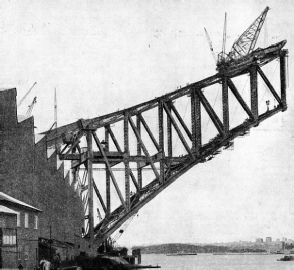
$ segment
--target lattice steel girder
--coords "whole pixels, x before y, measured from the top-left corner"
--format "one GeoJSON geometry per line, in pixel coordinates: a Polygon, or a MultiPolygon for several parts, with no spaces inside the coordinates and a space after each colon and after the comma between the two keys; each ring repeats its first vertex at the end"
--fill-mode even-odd
{"type": "MultiPolygon", "coordinates": [[[[78,184],[80,193],[86,206],[86,212],[90,207],[91,203],[89,191],[94,189],[105,215],[99,224],[94,229],[98,243],[117,229],[125,221],[187,170],[198,163],[207,161],[208,157],[216,153],[219,148],[228,144],[233,138],[243,135],[250,128],[279,111],[283,110],[285,106],[279,106],[260,115],[255,111],[250,109],[244,101],[230,78],[243,74],[247,74],[252,65],[224,78],[222,74],[217,74],[208,78],[161,97],[127,109],[93,119],[81,121],[82,126],[70,125],[57,130],[58,136],[62,137],[61,130],[68,132],[69,127],[73,129],[74,134],[78,134],[73,142],[65,146],[60,156],[71,161],[76,166],[85,165],[86,175],[78,184]],[[202,92],[202,88],[219,82],[223,83],[223,123],[218,117],[202,92]],[[229,130],[228,99],[228,86],[236,98],[248,115],[250,119],[233,129],[229,130]],[[207,112],[220,134],[213,138],[207,143],[202,146],[201,121],[201,103],[207,112]],[[96,129],[102,128],[105,133],[105,145],[102,145],[95,130],[90,131],[99,150],[83,152],[79,147],[79,141],[85,134],[89,134],[87,127],[96,129]],[[191,96],[191,123],[184,118],[171,102],[183,96],[191,96]],[[106,185],[105,194],[100,193],[103,189],[100,185],[100,181],[95,183],[92,177],[88,176],[88,170],[93,171],[95,163],[104,164],[105,168],[101,165],[98,167],[106,170],[106,185]],[[173,156],[172,149],[173,145],[172,138],[172,129],[178,135],[184,146],[188,155],[184,154],[180,157],[173,156]],[[124,193],[120,190],[113,173],[114,167],[119,164],[125,164],[121,175],[124,179],[124,193]],[[150,126],[158,121],[158,129],[153,133],[141,114],[152,109],[156,119],[150,126]],[[121,205],[115,209],[111,208],[110,180],[112,182],[120,200],[121,205]],[[113,129],[120,134],[119,139],[124,139],[124,145],[122,150],[109,124],[120,122],[124,125],[122,129],[120,124],[113,129]],[[142,168],[150,165],[156,177],[150,179],[148,173],[143,174],[142,168]],[[152,144],[143,144],[142,133],[144,129],[151,140],[152,144]],[[136,162],[138,173],[137,181],[130,167],[130,162],[136,162]],[[131,196],[130,192],[130,177],[136,189],[136,193],[131,196]],[[110,151],[109,146],[111,139],[117,151],[110,151]],[[143,176],[148,176],[148,184],[144,186],[143,176]],[[135,139],[130,135],[129,126],[135,134],[135,139]],[[136,154],[130,155],[130,149],[136,149],[136,154]],[[90,186],[91,178],[93,182],[92,189],[90,186]],[[155,146],[156,152],[151,154],[155,146]],[[73,153],[76,148],[78,152],[73,153]],[[167,149],[167,156],[164,154],[167,149]]],[[[285,75],[285,64],[281,59],[280,76],[285,75]]],[[[256,67],[256,79],[254,87],[257,93],[257,72],[263,77],[256,67]]],[[[281,88],[285,87],[285,78],[281,77],[281,88]]],[[[253,85],[254,79],[252,74],[251,86],[253,85]]],[[[276,59],[279,55],[275,55],[272,59],[276,59]]],[[[93,148],[89,143],[88,147],[93,148]]]]}
{"type": "Polygon", "coordinates": [[[126,154],[125,158],[124,156],[125,175],[125,199],[127,211],[130,209],[130,173],[129,158],[128,160],[129,154],[129,133],[128,120],[129,116],[127,112],[125,113],[124,124],[124,151],[126,154]]]}
{"type": "MultiPolygon", "coordinates": [[[[137,164],[137,171],[138,187],[138,192],[140,192],[140,190],[142,187],[142,168],[141,170],[140,165],[138,161],[137,164]]],[[[138,133],[141,138],[141,124],[140,115],[139,113],[136,117],[136,125],[138,132],[138,133]]],[[[138,156],[141,155],[141,148],[140,143],[137,139],[137,154],[138,156]]]]}
{"type": "Polygon", "coordinates": [[[178,126],[168,107],[165,103],[163,103],[163,107],[167,114],[167,115],[171,121],[172,124],[178,135],[186,150],[189,155],[193,158],[194,158],[194,156],[190,148],[178,126]]]}
{"type": "MultiPolygon", "coordinates": [[[[111,126],[107,126],[106,128],[108,133],[111,137],[113,141],[118,152],[109,152],[104,154],[108,157],[107,158],[109,161],[109,156],[106,155],[109,154],[110,153],[117,154],[122,157],[122,159],[121,161],[115,160],[110,160],[111,163],[110,166],[114,165],[112,166],[116,165],[125,159],[126,157],[123,153],[117,141],[115,136],[110,127],[111,126]]],[[[132,156],[128,155],[127,160],[128,158],[129,162],[145,162],[146,160],[147,159],[143,156],[140,157],[136,156],[132,156]]],[[[135,177],[132,172],[132,170],[129,170],[130,175],[133,182],[137,190],[141,189],[140,188],[138,183],[135,178],[135,177]]],[[[103,157],[103,162],[101,163],[104,163],[105,159],[103,157]]],[[[151,158],[155,158],[157,157],[153,157],[151,158]]],[[[107,169],[106,171],[109,173],[107,169]]]]}
{"type": "MultiPolygon", "coordinates": [[[[115,220],[111,220],[102,227],[96,227],[96,242],[97,244],[101,243],[118,228],[130,217],[136,213],[141,208],[150,201],[171,184],[178,178],[198,163],[202,162],[203,158],[210,156],[214,152],[221,147],[226,145],[235,138],[239,136],[247,130],[275,114],[283,109],[278,107],[274,109],[261,115],[258,120],[252,121],[245,124],[244,123],[232,129],[228,137],[224,137],[220,140],[216,140],[216,142],[212,142],[202,147],[201,151],[201,155],[195,159],[189,159],[185,158],[181,166],[174,173],[169,175],[165,182],[161,185],[157,185],[152,183],[149,184],[150,188],[150,193],[146,196],[142,196],[137,202],[133,204],[129,212],[120,212],[118,207],[114,212],[117,217],[115,220]],[[106,226],[106,224],[113,224],[110,226],[106,226]]],[[[155,183],[159,183],[156,180],[155,183]]]]}
{"type": "Polygon", "coordinates": [[[254,117],[250,109],[243,99],[241,95],[239,93],[236,87],[231,79],[228,79],[228,85],[230,88],[233,94],[244,110],[248,115],[250,119],[254,119],[254,117]]]}
{"type": "Polygon", "coordinates": [[[103,148],[100,141],[99,140],[95,132],[93,132],[93,136],[96,143],[98,147],[104,158],[106,166],[111,178],[117,193],[121,202],[125,209],[127,209],[127,207],[120,190],[117,183],[116,179],[111,169],[111,167],[106,156],[103,148]]]}
{"type": "Polygon", "coordinates": [[[162,181],[161,180],[160,176],[154,164],[148,151],[143,142],[135,125],[130,116],[129,118],[129,122],[134,132],[136,137],[139,142],[144,153],[148,160],[155,175],[158,180],[158,181],[162,181]]]}
{"type": "MultiPolygon", "coordinates": [[[[225,134],[225,128],[221,121],[220,121],[203,94],[200,89],[192,91],[191,88],[191,128],[192,150],[190,150],[193,154],[196,153],[196,145],[198,145],[199,150],[199,154],[194,160],[185,155],[179,163],[174,163],[176,167],[168,167],[165,171],[165,181],[162,183],[158,183],[158,178],[146,186],[141,189],[132,202],[129,212],[122,212],[122,208],[117,208],[105,223],[98,226],[99,230],[96,229],[98,240],[108,236],[121,225],[131,216],[135,213],[178,177],[185,172],[187,168],[205,160],[207,157],[215,153],[217,149],[228,144],[233,139],[238,136],[242,136],[250,127],[255,126],[260,122],[271,116],[281,110],[282,108],[278,107],[261,115],[258,115],[258,110],[256,119],[254,119],[253,114],[241,96],[229,76],[226,81],[228,86],[224,85],[224,89],[230,87],[232,92],[245,111],[249,116],[250,120],[245,122],[233,129],[227,134],[225,134]],[[201,146],[201,120],[200,103],[201,103],[216,126],[219,131],[223,136],[216,138],[210,143],[201,146]],[[111,224],[110,226],[106,226],[106,224],[111,224]],[[199,128],[195,128],[197,124],[199,128]]],[[[170,126],[172,126],[180,131],[179,126],[176,122],[172,114],[175,113],[170,104],[171,101],[163,99],[162,103],[158,103],[159,112],[158,117],[160,118],[162,114],[160,111],[160,104],[162,104],[167,116],[167,121],[170,120],[170,126]]],[[[143,149],[140,134],[133,123],[131,117],[129,117],[131,124],[140,146],[140,150],[143,149]]],[[[164,159],[166,164],[171,164],[166,157],[164,159]]],[[[185,128],[177,116],[177,118],[185,131],[185,128]]],[[[159,118],[159,131],[161,128],[161,122],[159,118]]],[[[154,138],[151,130],[149,136],[154,138]]],[[[258,91],[256,80],[255,90],[258,91]]],[[[227,123],[227,119],[223,121],[227,123]]],[[[158,145],[160,149],[160,141],[158,145]]],[[[177,133],[182,135],[181,132],[177,133]]]]}
{"type": "Polygon", "coordinates": [[[198,91],[195,93],[198,95],[201,102],[203,106],[219,132],[222,136],[225,136],[224,127],[217,115],[214,111],[213,109],[207,100],[202,92],[202,90],[198,91]]]}
{"type": "MultiPolygon", "coordinates": [[[[47,145],[48,147],[56,143],[61,144],[63,135],[69,132],[76,132],[88,128],[97,129],[101,127],[105,127],[117,122],[123,120],[125,111],[129,111],[131,113],[130,116],[137,115],[139,114],[157,107],[158,103],[163,97],[159,97],[154,99],[132,107],[112,113],[91,119],[80,119],[77,121],[70,124],[46,131],[42,134],[46,134],[47,138],[47,145]]],[[[218,74],[214,75],[204,79],[181,88],[165,95],[164,98],[170,100],[174,100],[178,98],[189,94],[193,88],[198,88],[207,87],[214,84],[219,82],[221,80],[218,74]]]]}
{"type": "Polygon", "coordinates": [[[222,82],[222,98],[223,120],[224,132],[226,135],[229,131],[229,108],[228,91],[228,78],[224,76],[222,82]]]}
{"type": "Polygon", "coordinates": [[[131,169],[129,169],[131,179],[133,183],[136,188],[137,192],[140,190],[139,184],[138,183],[131,169]]]}
{"type": "Polygon", "coordinates": [[[108,211],[107,207],[106,207],[101,195],[95,182],[93,178],[93,186],[96,194],[98,198],[105,213],[109,212],[108,211]]]}
{"type": "MultiPolygon", "coordinates": [[[[153,143],[157,150],[158,151],[160,151],[160,147],[153,134],[148,125],[144,119],[141,114],[138,114],[138,116],[140,120],[140,121],[143,125],[143,126],[148,134],[153,143]]],[[[139,132],[138,133],[139,135],[139,132]]]]}
{"type": "Polygon", "coordinates": [[[280,73],[281,91],[281,100],[285,111],[287,109],[286,96],[286,58],[288,55],[288,50],[282,50],[280,53],[280,73]]]}
{"type": "MultiPolygon", "coordinates": [[[[196,153],[196,155],[200,155],[200,149],[202,144],[201,125],[201,108],[200,99],[198,95],[196,93],[197,89],[193,88],[191,92],[191,112],[192,140],[192,151],[196,153]]],[[[198,91],[202,91],[199,88],[198,91]]]]}
{"type": "Polygon", "coordinates": [[[113,132],[110,126],[108,126],[110,125],[106,126],[107,131],[108,129],[109,135],[110,135],[113,142],[118,152],[122,153],[122,151],[120,147],[118,141],[117,143],[116,137],[115,137],[113,132]]]}
{"type": "Polygon", "coordinates": [[[274,88],[268,79],[265,75],[263,71],[262,71],[260,67],[258,67],[257,70],[260,75],[266,84],[273,95],[274,96],[278,103],[282,105],[281,99],[276,92],[274,88]]]}
{"type": "Polygon", "coordinates": [[[258,84],[257,69],[257,65],[253,65],[250,69],[250,83],[251,101],[251,111],[255,120],[258,119],[258,84]]]}
{"type": "MultiPolygon", "coordinates": [[[[78,145],[80,141],[80,140],[85,134],[85,130],[81,130],[76,134],[78,135],[73,136],[75,135],[71,135],[74,137],[72,139],[73,141],[69,148],[65,154],[68,154],[72,152],[76,152],[74,150],[77,146],[78,148],[78,145]]],[[[68,143],[67,145],[69,145],[68,143]]],[[[63,153],[62,151],[61,153],[63,153]]]]}
{"type": "MultiPolygon", "coordinates": [[[[162,101],[158,103],[158,124],[159,142],[159,152],[164,156],[164,127],[163,110],[163,103],[162,101]]],[[[163,183],[165,179],[164,173],[165,175],[164,168],[164,159],[161,159],[160,162],[160,183],[163,183]]]]}
{"type": "Polygon", "coordinates": [[[93,131],[89,130],[87,132],[87,144],[88,154],[89,156],[87,161],[88,177],[88,197],[89,217],[89,229],[88,234],[91,240],[93,240],[94,219],[93,216],[93,186],[94,186],[93,182],[93,177],[92,162],[93,156],[92,137],[92,132],[93,131]]]}
{"type": "MultiPolygon", "coordinates": [[[[118,156],[116,156],[112,155],[105,151],[105,154],[107,158],[110,163],[116,163],[112,165],[115,165],[122,162],[127,159],[130,162],[137,162],[141,164],[140,167],[144,166],[148,166],[146,165],[141,165],[144,164],[148,164],[149,160],[146,156],[142,155],[138,156],[128,156],[125,154],[118,156]]],[[[88,157],[88,153],[84,158],[78,159],[82,156],[76,155],[71,155],[67,156],[67,160],[72,160],[72,168],[79,166],[87,161],[88,157]]],[[[101,152],[94,152],[93,156],[94,155],[92,163],[95,164],[105,164],[105,160],[101,152]]],[[[154,154],[151,158],[153,162],[158,162],[162,158],[162,154],[154,154]]],[[[66,158],[61,158],[64,159],[66,158]]]]}
{"type": "MultiPolygon", "coordinates": [[[[173,153],[172,144],[173,146],[172,130],[172,125],[171,120],[168,116],[167,118],[167,143],[168,153],[168,157],[172,157],[173,153]]],[[[172,105],[172,102],[168,102],[167,104],[169,108],[171,103],[172,105]]]]}
{"type": "MultiPolygon", "coordinates": [[[[106,216],[110,214],[111,210],[111,188],[110,179],[110,175],[108,170],[105,170],[106,186],[106,210],[105,212],[106,216]]],[[[105,151],[108,152],[109,152],[109,127],[110,126],[106,127],[104,131],[105,131],[105,151]]]]}
{"type": "Polygon", "coordinates": [[[192,135],[189,129],[180,115],[173,104],[171,102],[170,107],[171,111],[174,112],[175,115],[184,129],[190,140],[192,140],[192,135]]]}
{"type": "MultiPolygon", "coordinates": [[[[71,153],[69,154],[59,154],[59,159],[62,160],[76,160],[80,161],[81,159],[81,154],[77,153],[71,153]]],[[[86,154],[86,159],[84,161],[87,159],[87,155],[86,154]]]]}

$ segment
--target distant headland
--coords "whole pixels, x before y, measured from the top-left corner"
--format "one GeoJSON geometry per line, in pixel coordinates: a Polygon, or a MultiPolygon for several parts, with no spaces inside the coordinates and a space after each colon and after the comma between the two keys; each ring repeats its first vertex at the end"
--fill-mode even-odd
{"type": "Polygon", "coordinates": [[[285,239],[273,241],[267,237],[265,242],[261,241],[261,238],[257,238],[255,242],[248,242],[244,241],[223,243],[203,244],[196,244],[176,243],[160,244],[150,245],[134,246],[135,249],[140,249],[142,254],[165,254],[188,253],[213,253],[217,254],[228,253],[257,253],[278,254],[287,250],[291,252],[289,253],[294,253],[294,241],[285,239]]]}

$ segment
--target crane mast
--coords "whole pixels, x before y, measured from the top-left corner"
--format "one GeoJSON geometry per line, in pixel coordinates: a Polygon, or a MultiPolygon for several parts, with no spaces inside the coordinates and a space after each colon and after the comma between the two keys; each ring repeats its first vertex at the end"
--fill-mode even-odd
{"type": "Polygon", "coordinates": [[[222,51],[220,57],[221,55],[220,61],[226,58],[225,50],[226,46],[226,36],[227,20],[227,16],[225,12],[225,19],[224,23],[223,36],[222,51]]]}
{"type": "Polygon", "coordinates": [[[29,107],[29,108],[26,113],[26,117],[32,116],[31,115],[33,108],[37,101],[37,99],[35,96],[30,106],[29,107]]]}

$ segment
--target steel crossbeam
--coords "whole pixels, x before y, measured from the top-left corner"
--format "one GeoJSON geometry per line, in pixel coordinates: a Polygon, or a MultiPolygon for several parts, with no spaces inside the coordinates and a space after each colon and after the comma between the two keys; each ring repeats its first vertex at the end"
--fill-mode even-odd
{"type": "MultiPolygon", "coordinates": [[[[53,130],[47,134],[47,141],[48,145],[58,142],[60,149],[58,153],[61,160],[71,160],[74,179],[79,187],[80,193],[85,204],[86,236],[100,244],[141,208],[187,171],[197,164],[208,161],[220,148],[225,147],[235,138],[243,135],[251,128],[280,111],[286,110],[286,70],[285,59],[287,55],[287,50],[280,50],[280,81],[281,93],[280,97],[260,65],[256,62],[232,75],[219,73],[203,80],[189,85],[166,95],[130,108],[92,119],[84,120],[53,130]],[[260,76],[279,105],[272,109],[260,114],[258,99],[258,76],[260,76]],[[230,129],[229,100],[231,93],[249,117],[234,127],[230,129]],[[222,113],[220,117],[209,102],[203,89],[209,86],[213,86],[222,83],[222,96],[219,101],[222,105],[222,113]],[[250,108],[246,103],[233,81],[233,77],[250,75],[250,108]],[[204,116],[204,109],[219,133],[211,139],[204,144],[204,132],[201,123],[204,116]],[[183,97],[188,98],[191,109],[190,119],[186,120],[177,105],[177,101],[183,97]],[[94,225],[93,212],[93,206],[94,194],[100,206],[101,218],[98,223],[94,225]],[[105,176],[96,181],[95,169],[104,170],[105,176]],[[178,154],[180,148],[176,143],[179,138],[183,152],[178,154]],[[144,114],[148,112],[153,115],[152,121],[144,114]],[[137,176],[130,170],[136,166],[137,176]],[[82,179],[78,178],[80,172],[84,172],[82,179]],[[117,196],[116,207],[112,207],[117,196]],[[65,136],[69,140],[62,140],[65,136]],[[110,189],[113,184],[114,190],[110,189]]],[[[276,54],[271,60],[277,59],[276,54]]],[[[271,56],[266,55],[267,59],[271,56]]]]}

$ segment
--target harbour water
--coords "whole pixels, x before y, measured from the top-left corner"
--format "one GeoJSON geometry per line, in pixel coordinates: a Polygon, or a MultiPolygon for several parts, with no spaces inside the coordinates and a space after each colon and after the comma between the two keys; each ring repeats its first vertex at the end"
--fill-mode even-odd
{"type": "Polygon", "coordinates": [[[286,270],[294,269],[294,261],[276,261],[284,256],[282,255],[222,255],[204,254],[200,254],[193,256],[167,256],[164,254],[142,254],[142,264],[147,265],[160,265],[162,270],[194,269],[201,270],[221,269],[230,270],[236,269],[241,270],[260,270],[264,269],[269,270],[286,270]]]}

